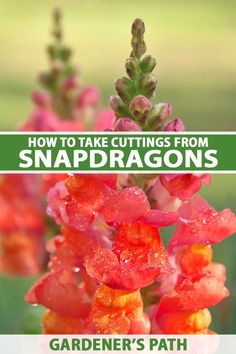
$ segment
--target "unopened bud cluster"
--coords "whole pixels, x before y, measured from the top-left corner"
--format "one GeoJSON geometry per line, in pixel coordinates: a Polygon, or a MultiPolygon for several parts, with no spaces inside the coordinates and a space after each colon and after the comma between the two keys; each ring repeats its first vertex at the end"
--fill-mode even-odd
{"type": "MultiPolygon", "coordinates": [[[[59,9],[55,9],[53,16],[53,29],[52,34],[54,42],[48,46],[47,51],[50,63],[50,69],[40,74],[38,79],[46,92],[42,92],[41,95],[44,96],[44,102],[46,94],[52,97],[51,103],[53,106],[54,111],[58,113],[62,119],[67,117],[72,115],[73,107],[80,88],[80,83],[76,76],[78,72],[78,68],[71,63],[72,52],[70,48],[63,43],[62,14],[59,9]]],[[[46,100],[48,103],[49,99],[46,100]]]]}
{"type": "MultiPolygon", "coordinates": [[[[132,52],[126,62],[126,70],[128,77],[123,77],[115,82],[115,88],[118,95],[110,97],[110,105],[114,112],[118,120],[113,129],[123,131],[127,130],[128,125],[133,130],[155,131],[164,130],[168,120],[172,113],[172,108],[170,104],[164,103],[153,105],[151,99],[154,95],[156,90],[157,84],[156,76],[152,73],[156,65],[156,59],[150,55],[145,55],[146,51],[146,45],[144,40],[145,26],[141,19],[136,19],[133,24],[132,29],[132,39],[131,43],[132,47],[132,52]]],[[[174,122],[171,126],[175,127],[174,122]]]]}

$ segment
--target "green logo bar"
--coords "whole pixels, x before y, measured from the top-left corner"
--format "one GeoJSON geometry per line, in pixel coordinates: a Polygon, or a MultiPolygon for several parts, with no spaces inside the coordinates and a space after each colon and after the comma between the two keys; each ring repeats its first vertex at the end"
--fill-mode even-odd
{"type": "Polygon", "coordinates": [[[187,172],[236,173],[236,159],[235,155],[236,145],[236,133],[180,133],[176,134],[168,133],[94,133],[81,133],[77,134],[63,133],[2,133],[0,135],[0,172],[6,172],[71,172],[128,172],[132,173],[187,172]]]}

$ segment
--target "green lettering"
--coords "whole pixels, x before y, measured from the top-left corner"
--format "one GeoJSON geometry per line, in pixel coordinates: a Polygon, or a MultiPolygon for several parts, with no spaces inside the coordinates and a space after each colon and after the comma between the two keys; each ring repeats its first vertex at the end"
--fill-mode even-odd
{"type": "Polygon", "coordinates": [[[176,338],[168,338],[167,340],[169,343],[169,350],[173,351],[174,349],[174,344],[176,340],[176,338]]]}
{"type": "Polygon", "coordinates": [[[187,340],[188,339],[184,338],[181,340],[179,337],[177,340],[177,350],[180,351],[182,347],[182,350],[186,351],[187,349],[187,340]]]}
{"type": "Polygon", "coordinates": [[[123,351],[131,351],[131,339],[125,338],[123,340],[123,351]]]}
{"type": "Polygon", "coordinates": [[[99,351],[100,349],[100,339],[99,338],[95,338],[93,341],[93,350],[95,351],[99,351]]]}
{"type": "Polygon", "coordinates": [[[165,339],[163,338],[161,338],[160,341],[159,345],[158,350],[163,350],[163,348],[166,352],[168,349],[167,344],[165,339]]]}
{"type": "Polygon", "coordinates": [[[121,342],[120,338],[114,338],[114,344],[113,342],[114,348],[115,351],[120,351],[121,349],[121,342]]]}
{"type": "Polygon", "coordinates": [[[90,339],[88,339],[84,338],[83,340],[82,338],[82,349],[83,351],[87,351],[91,349],[92,348],[92,344],[90,339]]]}
{"type": "Polygon", "coordinates": [[[64,338],[62,341],[61,345],[60,350],[66,350],[70,351],[70,348],[69,343],[67,338],[64,338]]]}
{"type": "Polygon", "coordinates": [[[138,338],[137,341],[137,350],[140,351],[144,350],[145,349],[144,340],[143,338],[138,338]]]}
{"type": "Polygon", "coordinates": [[[80,351],[80,340],[75,338],[72,338],[72,351],[76,351],[74,350],[80,351]]]}
{"type": "Polygon", "coordinates": [[[155,338],[151,338],[150,341],[150,350],[152,351],[158,344],[158,340],[155,338]]]}
{"type": "Polygon", "coordinates": [[[51,350],[56,351],[60,350],[60,346],[59,339],[57,338],[53,338],[52,340],[51,338],[49,345],[51,350]]]}

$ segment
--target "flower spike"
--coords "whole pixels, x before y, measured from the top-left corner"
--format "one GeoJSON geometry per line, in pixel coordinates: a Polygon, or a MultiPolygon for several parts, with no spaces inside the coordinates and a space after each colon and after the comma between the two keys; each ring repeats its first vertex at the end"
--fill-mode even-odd
{"type": "Polygon", "coordinates": [[[71,63],[72,51],[69,47],[64,44],[63,38],[62,13],[60,9],[56,8],[53,13],[53,28],[52,32],[53,42],[47,48],[50,66],[49,70],[44,72],[39,75],[39,82],[52,98],[52,102],[54,110],[62,119],[65,118],[71,117],[77,95],[80,87],[79,82],[76,76],[78,70],[76,66],[71,63]]]}
{"type": "MultiPolygon", "coordinates": [[[[156,65],[156,61],[154,57],[146,54],[146,44],[144,40],[145,26],[144,22],[139,18],[134,21],[132,28],[132,38],[131,42],[132,50],[130,56],[126,62],[126,70],[128,77],[123,77],[115,82],[115,88],[118,95],[110,97],[110,105],[115,114],[118,119],[132,119],[137,125],[137,130],[152,131],[163,130],[168,118],[172,115],[172,109],[170,104],[162,103],[153,105],[150,100],[155,94],[157,83],[157,79],[153,72],[156,65]]],[[[123,125],[117,123],[114,130],[123,129],[123,125]]]]}

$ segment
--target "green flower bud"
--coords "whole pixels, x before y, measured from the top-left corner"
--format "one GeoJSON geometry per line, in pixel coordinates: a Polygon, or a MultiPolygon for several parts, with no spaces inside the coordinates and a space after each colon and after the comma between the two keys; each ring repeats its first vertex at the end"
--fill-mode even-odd
{"type": "Polygon", "coordinates": [[[140,19],[136,19],[133,24],[132,27],[132,35],[133,35],[131,43],[133,50],[131,55],[137,58],[141,58],[142,56],[146,51],[146,45],[144,41],[145,26],[144,22],[140,19]]]}
{"type": "Polygon", "coordinates": [[[53,12],[53,18],[56,24],[57,23],[58,25],[58,22],[59,24],[62,18],[62,12],[60,8],[55,8],[53,12]]]}
{"type": "Polygon", "coordinates": [[[151,98],[153,95],[156,89],[157,84],[157,80],[155,76],[152,74],[147,74],[142,76],[139,82],[139,86],[143,95],[149,98],[151,98]]]}
{"type": "Polygon", "coordinates": [[[60,41],[62,38],[63,34],[61,29],[59,28],[55,29],[54,29],[52,33],[52,34],[54,37],[55,38],[60,41]]]}
{"type": "Polygon", "coordinates": [[[110,106],[114,113],[115,113],[116,117],[121,118],[128,117],[129,115],[129,113],[127,107],[123,102],[119,96],[112,96],[110,99],[110,106]]]}
{"type": "Polygon", "coordinates": [[[54,82],[54,78],[52,73],[49,73],[44,72],[40,73],[38,77],[38,81],[40,82],[43,87],[45,87],[45,88],[50,90],[53,86],[54,82]]]}
{"type": "Polygon", "coordinates": [[[70,58],[72,54],[72,53],[71,49],[65,46],[64,46],[60,48],[59,52],[59,56],[62,61],[67,62],[70,58]]]}
{"type": "Polygon", "coordinates": [[[47,51],[51,60],[55,59],[57,54],[56,51],[56,47],[55,49],[54,45],[50,45],[47,47],[47,51]]]}
{"type": "Polygon", "coordinates": [[[156,65],[156,59],[150,55],[148,55],[144,57],[141,62],[140,65],[141,70],[145,73],[151,73],[155,67],[156,65]]]}
{"type": "Polygon", "coordinates": [[[146,45],[144,41],[144,40],[139,41],[141,40],[134,38],[133,38],[131,43],[133,48],[132,54],[136,57],[139,58],[141,58],[146,51],[146,45]]]}
{"type": "Polygon", "coordinates": [[[126,71],[130,78],[134,80],[137,78],[138,74],[139,65],[138,61],[135,57],[131,57],[127,59],[126,64],[126,71]]]}
{"type": "Polygon", "coordinates": [[[133,23],[132,28],[132,32],[133,36],[140,37],[144,35],[145,31],[145,25],[141,18],[136,18],[134,22],[133,23]]]}
{"type": "Polygon", "coordinates": [[[61,29],[62,14],[61,10],[58,8],[56,8],[53,13],[53,15],[54,27],[52,33],[53,37],[60,42],[63,36],[62,27],[61,29]]]}
{"type": "Polygon", "coordinates": [[[172,112],[172,108],[171,104],[165,103],[158,103],[160,104],[156,104],[152,109],[148,117],[145,128],[148,130],[157,130],[163,127],[163,126],[166,122],[167,119],[171,116],[172,112]]]}
{"type": "Polygon", "coordinates": [[[121,78],[123,79],[118,79],[115,83],[115,87],[118,94],[120,96],[124,103],[128,103],[129,104],[135,94],[135,87],[133,82],[127,78],[125,77],[121,78]]]}

